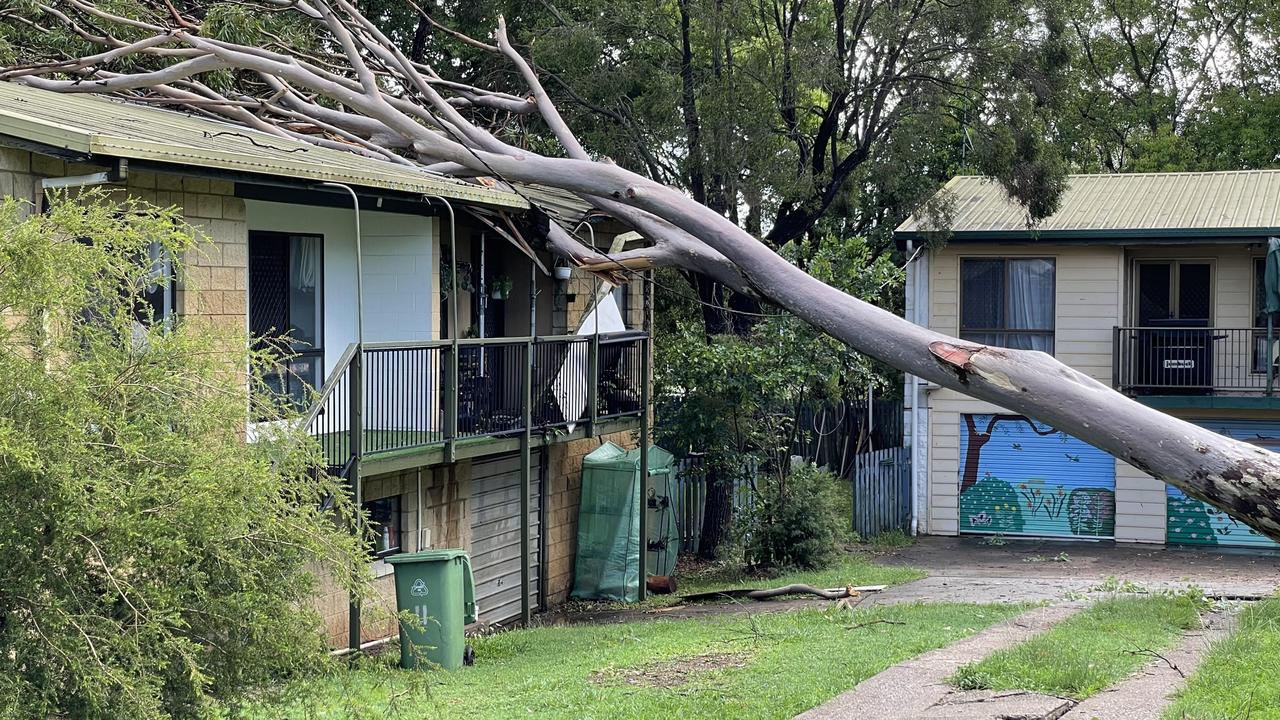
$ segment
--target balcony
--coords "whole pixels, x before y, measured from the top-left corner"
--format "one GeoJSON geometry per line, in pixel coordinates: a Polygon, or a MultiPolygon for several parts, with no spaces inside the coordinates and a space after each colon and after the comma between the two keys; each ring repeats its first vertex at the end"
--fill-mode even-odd
{"type": "Polygon", "coordinates": [[[457,458],[459,447],[496,446],[526,433],[592,434],[601,426],[619,430],[640,416],[643,406],[643,361],[649,340],[642,331],[599,335],[449,340],[407,343],[365,343],[362,353],[356,345],[350,345],[330,374],[306,418],[308,432],[318,439],[331,469],[343,473],[357,458],[363,463],[411,456],[417,464],[457,458]]]}
{"type": "MultiPolygon", "coordinates": [[[[1269,398],[1267,333],[1266,329],[1195,326],[1193,322],[1182,320],[1146,327],[1114,327],[1113,360],[1113,376],[1116,390],[1133,396],[1171,396],[1246,397],[1269,398]]],[[[1275,358],[1272,352],[1271,361],[1274,368],[1275,358]]]]}

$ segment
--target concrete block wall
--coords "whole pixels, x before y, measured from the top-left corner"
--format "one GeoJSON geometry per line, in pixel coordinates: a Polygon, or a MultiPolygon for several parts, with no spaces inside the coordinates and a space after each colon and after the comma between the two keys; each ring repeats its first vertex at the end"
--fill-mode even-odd
{"type": "MultiPolygon", "coordinates": [[[[187,277],[179,282],[175,296],[177,312],[184,316],[205,319],[242,331],[247,329],[247,229],[243,200],[234,197],[234,185],[230,182],[173,174],[131,171],[124,185],[104,186],[111,193],[124,193],[161,207],[176,207],[200,239],[197,247],[186,259],[187,277]]],[[[60,159],[23,150],[0,147],[0,196],[12,197],[28,202],[34,211],[42,202],[40,179],[93,173],[107,169],[101,166],[65,162],[60,159]]]]}

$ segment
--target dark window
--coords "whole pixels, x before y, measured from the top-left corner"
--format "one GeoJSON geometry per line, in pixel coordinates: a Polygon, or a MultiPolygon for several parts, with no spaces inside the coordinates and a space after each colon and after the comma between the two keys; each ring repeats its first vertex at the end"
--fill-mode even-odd
{"type": "Polygon", "coordinates": [[[1256,257],[1253,264],[1253,290],[1254,328],[1265,328],[1267,324],[1267,319],[1265,311],[1266,303],[1265,270],[1265,257],[1256,257]]]}
{"type": "Polygon", "coordinates": [[[320,236],[253,232],[249,236],[249,327],[251,334],[263,344],[283,341],[286,350],[295,355],[268,382],[279,392],[304,402],[308,387],[317,388],[323,379],[322,251],[324,239],[320,236]]]}
{"type": "Polygon", "coordinates": [[[371,553],[376,557],[385,557],[402,551],[402,517],[400,496],[392,496],[366,502],[362,505],[371,523],[374,538],[371,553]]]}
{"type": "Polygon", "coordinates": [[[623,284],[616,286],[612,292],[614,298],[621,315],[624,325],[630,327],[631,323],[629,303],[629,285],[624,282],[623,284]]]}
{"type": "MultiPolygon", "coordinates": [[[[1254,318],[1253,325],[1255,329],[1254,336],[1254,348],[1252,368],[1252,373],[1267,373],[1267,358],[1269,343],[1266,329],[1267,325],[1265,276],[1265,257],[1254,258],[1253,271],[1253,302],[1254,318]]],[[[1274,346],[1271,347],[1274,355],[1274,346]]]]}
{"type": "Polygon", "coordinates": [[[1178,267],[1179,278],[1178,289],[1178,318],[1183,319],[1192,319],[1208,321],[1211,316],[1211,277],[1210,266],[1206,263],[1181,263],[1178,267]]]}
{"type": "Polygon", "coordinates": [[[134,311],[134,317],[141,325],[149,325],[157,323],[167,323],[174,313],[173,276],[173,266],[168,254],[159,243],[153,243],[149,246],[147,260],[151,267],[150,278],[151,282],[143,288],[134,311]]]}
{"type": "Polygon", "coordinates": [[[1054,353],[1055,295],[1055,260],[1043,258],[963,258],[961,262],[960,336],[964,339],[983,344],[1054,353]]]}
{"type": "Polygon", "coordinates": [[[1171,261],[1143,261],[1137,265],[1138,295],[1137,321],[1140,326],[1150,326],[1153,321],[1174,320],[1185,320],[1194,325],[1207,326],[1212,319],[1212,266],[1207,262],[1171,261]]]}

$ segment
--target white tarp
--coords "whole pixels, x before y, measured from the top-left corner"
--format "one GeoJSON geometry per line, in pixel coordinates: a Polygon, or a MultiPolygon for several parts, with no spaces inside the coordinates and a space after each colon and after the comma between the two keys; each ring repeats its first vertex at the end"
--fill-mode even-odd
{"type": "MultiPolygon", "coordinates": [[[[572,343],[563,365],[552,384],[552,391],[558,403],[564,418],[569,420],[568,431],[572,432],[587,406],[587,394],[572,392],[573,387],[586,387],[590,381],[589,350],[587,343],[572,343]]],[[[576,335],[581,336],[625,331],[626,327],[614,295],[610,292],[611,286],[604,284],[597,304],[586,316],[576,335]]]]}

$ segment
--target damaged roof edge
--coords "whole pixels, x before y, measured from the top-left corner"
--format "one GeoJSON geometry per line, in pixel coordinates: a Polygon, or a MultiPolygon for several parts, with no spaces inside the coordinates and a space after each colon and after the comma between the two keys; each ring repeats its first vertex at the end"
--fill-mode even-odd
{"type": "Polygon", "coordinates": [[[188,167],[312,181],[341,183],[356,187],[441,196],[470,203],[524,209],[530,204],[519,192],[475,184],[371,158],[263,133],[246,127],[86,94],[69,94],[31,88],[10,82],[0,82],[0,135],[9,136],[62,157],[68,152],[83,156],[88,163],[100,158],[120,158],[173,166],[176,173],[188,167]]]}

